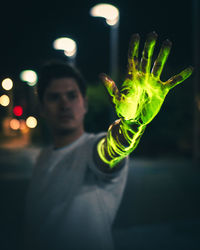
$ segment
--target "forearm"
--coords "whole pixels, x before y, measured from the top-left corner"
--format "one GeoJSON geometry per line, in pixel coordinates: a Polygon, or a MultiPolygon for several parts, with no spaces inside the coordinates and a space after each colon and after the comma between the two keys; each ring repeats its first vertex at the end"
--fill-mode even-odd
{"type": "Polygon", "coordinates": [[[100,159],[105,163],[111,168],[112,168],[120,161],[124,158],[134,150],[138,144],[143,133],[146,127],[145,125],[137,124],[135,123],[129,124],[121,119],[119,119],[114,122],[109,128],[107,134],[107,136],[102,139],[98,144],[97,148],[100,159]]]}
{"type": "Polygon", "coordinates": [[[171,49],[171,43],[169,40],[165,40],[162,45],[159,53],[151,69],[153,51],[156,43],[157,35],[155,32],[149,34],[145,43],[140,61],[138,55],[139,50],[140,36],[137,34],[133,34],[128,55],[128,74],[120,89],[117,86],[111,78],[104,74],[100,76],[108,92],[115,107],[116,113],[119,117],[123,117],[110,126],[106,137],[99,142],[98,147],[98,154],[102,162],[111,169],[121,160],[135,149],[145,129],[146,125],[152,121],[159,111],[169,90],[173,88],[188,78],[192,74],[193,68],[189,67],[164,82],[160,80],[160,77],[171,49]]]}

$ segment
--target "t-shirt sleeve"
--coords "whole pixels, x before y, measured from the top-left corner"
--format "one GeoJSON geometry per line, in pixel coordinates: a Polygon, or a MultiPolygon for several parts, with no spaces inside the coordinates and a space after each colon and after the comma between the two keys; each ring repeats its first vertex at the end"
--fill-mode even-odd
{"type": "MultiPolygon", "coordinates": [[[[101,207],[102,211],[104,211],[105,216],[108,220],[111,225],[113,222],[123,195],[123,193],[125,189],[128,172],[129,159],[128,157],[124,159],[123,163],[124,164],[115,170],[117,171],[106,172],[101,170],[99,166],[95,163],[94,157],[89,157],[90,159],[89,166],[90,170],[93,173],[96,180],[95,181],[98,187],[96,192],[99,200],[99,204],[101,207]]],[[[94,148],[99,140],[106,135],[106,133],[102,133],[97,135],[96,135],[92,143],[92,150],[93,152],[94,148]]],[[[92,152],[89,153],[92,154],[92,152]]]]}

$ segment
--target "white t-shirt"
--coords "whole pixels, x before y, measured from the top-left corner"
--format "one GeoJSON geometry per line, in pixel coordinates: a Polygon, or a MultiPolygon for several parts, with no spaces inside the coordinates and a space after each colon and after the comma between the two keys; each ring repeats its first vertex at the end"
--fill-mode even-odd
{"type": "Polygon", "coordinates": [[[109,250],[113,249],[111,231],[111,227],[121,200],[127,177],[128,164],[126,159],[124,166],[115,172],[109,173],[105,173],[96,166],[93,159],[93,151],[96,144],[101,137],[105,136],[105,134],[89,134],[85,133],[77,140],[68,146],[55,150],[51,147],[45,150],[41,155],[35,167],[27,198],[27,210],[26,245],[26,249],[52,249],[59,250],[63,249],[74,250],[109,250]]]}

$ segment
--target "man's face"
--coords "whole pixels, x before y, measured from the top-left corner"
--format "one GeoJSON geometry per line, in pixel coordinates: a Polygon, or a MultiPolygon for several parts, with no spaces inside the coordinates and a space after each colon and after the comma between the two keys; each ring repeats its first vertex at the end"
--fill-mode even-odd
{"type": "Polygon", "coordinates": [[[79,133],[83,128],[83,122],[85,114],[87,110],[86,105],[86,101],[83,97],[81,93],[77,83],[75,79],[73,78],[64,77],[64,78],[53,79],[45,90],[42,107],[42,112],[48,123],[55,133],[68,133],[71,131],[79,133]]]}

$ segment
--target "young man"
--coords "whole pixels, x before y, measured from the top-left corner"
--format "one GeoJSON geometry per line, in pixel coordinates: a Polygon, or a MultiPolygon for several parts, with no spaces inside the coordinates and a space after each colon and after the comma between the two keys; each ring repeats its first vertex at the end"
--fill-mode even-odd
{"type": "Polygon", "coordinates": [[[41,71],[38,84],[38,92],[41,108],[41,112],[47,121],[52,131],[53,145],[44,150],[41,154],[36,165],[28,194],[27,209],[26,249],[67,249],[108,250],[113,249],[111,233],[111,227],[121,200],[126,181],[128,165],[127,155],[134,150],[147,125],[159,111],[166,95],[170,89],[187,78],[193,72],[190,67],[165,82],[161,82],[160,76],[172,44],[167,40],[163,44],[151,72],[151,59],[157,36],[155,33],[150,33],[147,38],[140,62],[138,58],[139,34],[133,35],[128,56],[128,75],[119,92],[114,82],[106,75],[101,76],[116,108],[116,112],[120,119],[114,122],[109,128],[108,133],[101,133],[96,135],[85,133],[84,128],[84,117],[87,110],[86,87],[83,79],[79,73],[68,65],[61,63],[47,64],[41,71]]]}

